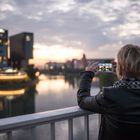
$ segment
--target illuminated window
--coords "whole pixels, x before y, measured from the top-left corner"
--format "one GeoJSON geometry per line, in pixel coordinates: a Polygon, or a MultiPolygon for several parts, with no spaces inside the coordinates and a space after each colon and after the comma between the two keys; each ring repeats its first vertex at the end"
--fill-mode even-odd
{"type": "Polygon", "coordinates": [[[7,57],[10,58],[10,47],[8,45],[8,49],[7,52],[8,50],[7,57]]]}
{"type": "Polygon", "coordinates": [[[26,37],[26,41],[31,41],[31,37],[27,35],[26,37]]]}
{"type": "Polygon", "coordinates": [[[6,42],[2,43],[7,46],[8,44],[7,40],[6,42]]]}
{"type": "Polygon", "coordinates": [[[2,57],[0,55],[0,64],[2,61],[2,57]]]}
{"type": "Polygon", "coordinates": [[[0,29],[0,33],[4,33],[6,31],[4,29],[0,29]]]}

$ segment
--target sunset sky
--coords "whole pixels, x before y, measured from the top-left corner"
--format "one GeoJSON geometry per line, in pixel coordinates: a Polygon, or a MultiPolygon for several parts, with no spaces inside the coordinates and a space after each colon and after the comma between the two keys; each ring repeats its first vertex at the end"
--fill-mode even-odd
{"type": "Polygon", "coordinates": [[[88,58],[98,58],[115,57],[117,50],[123,45],[129,43],[140,44],[140,0],[28,0],[0,0],[0,28],[4,28],[9,30],[9,35],[11,35],[26,31],[33,32],[35,36],[34,49],[34,58],[36,63],[43,63],[47,61],[63,61],[74,58],[81,58],[84,52],[88,58]]]}

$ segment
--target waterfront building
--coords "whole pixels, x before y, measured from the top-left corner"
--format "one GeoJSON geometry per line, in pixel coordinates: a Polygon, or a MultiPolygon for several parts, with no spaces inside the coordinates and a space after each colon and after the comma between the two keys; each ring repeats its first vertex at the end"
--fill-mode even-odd
{"type": "Polygon", "coordinates": [[[44,68],[46,69],[44,70],[60,70],[61,68],[61,70],[65,69],[65,63],[51,62],[47,62],[49,63],[46,63],[44,68]]]}
{"type": "Polygon", "coordinates": [[[83,65],[81,60],[75,59],[72,60],[73,65],[73,69],[83,69],[83,65]]]}
{"type": "Polygon", "coordinates": [[[65,64],[67,69],[71,69],[80,70],[84,70],[87,65],[86,55],[84,53],[81,59],[72,59],[72,61],[67,61],[65,64]]]}
{"type": "Polygon", "coordinates": [[[22,67],[26,67],[29,63],[29,59],[32,59],[33,57],[33,43],[34,39],[33,37],[33,33],[26,32],[22,32],[24,33],[20,33],[15,35],[10,36],[10,57],[12,64],[13,67],[18,67],[18,68],[22,67]]]}
{"type": "Polygon", "coordinates": [[[8,30],[4,29],[0,29],[0,68],[2,68],[6,66],[7,66],[8,58],[8,30]]]}
{"type": "Polygon", "coordinates": [[[67,61],[66,61],[65,65],[66,69],[73,69],[73,61],[69,60],[67,61]]]}

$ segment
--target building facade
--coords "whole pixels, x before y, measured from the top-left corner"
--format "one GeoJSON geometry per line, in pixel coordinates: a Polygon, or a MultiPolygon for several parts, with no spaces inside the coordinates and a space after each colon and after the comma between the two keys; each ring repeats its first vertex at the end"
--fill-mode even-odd
{"type": "Polygon", "coordinates": [[[25,32],[17,34],[16,35],[10,36],[10,58],[13,66],[18,67],[26,67],[28,65],[29,61],[29,59],[32,59],[33,57],[33,41],[34,43],[33,33],[25,32]]]}
{"type": "Polygon", "coordinates": [[[0,29],[0,68],[2,68],[6,66],[7,66],[8,58],[8,30],[2,29],[0,29]]]}

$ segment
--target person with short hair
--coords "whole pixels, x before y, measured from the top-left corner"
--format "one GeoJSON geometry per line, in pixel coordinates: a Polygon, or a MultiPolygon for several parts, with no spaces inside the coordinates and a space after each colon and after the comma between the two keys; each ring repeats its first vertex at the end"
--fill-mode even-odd
{"type": "Polygon", "coordinates": [[[90,93],[92,79],[98,71],[98,64],[94,63],[87,67],[85,71],[81,74],[80,81],[80,85],[77,94],[77,98],[79,107],[86,110],[101,114],[101,121],[98,139],[101,140],[140,140],[140,47],[136,45],[129,44],[124,46],[119,50],[119,51],[117,55],[117,61],[116,72],[118,79],[111,87],[104,87],[101,94],[98,94],[94,96],[91,96],[90,93]]]}

